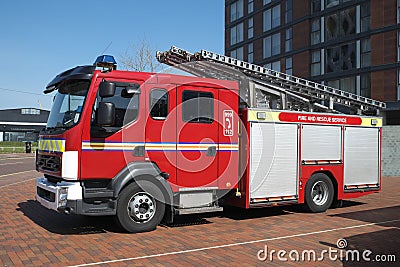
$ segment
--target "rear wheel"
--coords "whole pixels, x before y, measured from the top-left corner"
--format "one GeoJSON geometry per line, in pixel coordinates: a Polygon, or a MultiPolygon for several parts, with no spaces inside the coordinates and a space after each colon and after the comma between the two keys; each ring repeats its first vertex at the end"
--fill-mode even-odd
{"type": "Polygon", "coordinates": [[[124,230],[134,233],[137,232],[144,232],[154,230],[161,221],[164,215],[165,209],[165,205],[163,195],[160,189],[152,183],[146,182],[141,182],[140,187],[135,183],[133,183],[124,188],[119,197],[117,207],[117,218],[119,223],[124,230]]]}
{"type": "Polygon", "coordinates": [[[334,190],[332,182],[328,176],[322,173],[318,173],[311,176],[306,185],[305,192],[305,203],[308,210],[312,212],[323,212],[327,210],[332,204],[334,195],[334,190]]]}

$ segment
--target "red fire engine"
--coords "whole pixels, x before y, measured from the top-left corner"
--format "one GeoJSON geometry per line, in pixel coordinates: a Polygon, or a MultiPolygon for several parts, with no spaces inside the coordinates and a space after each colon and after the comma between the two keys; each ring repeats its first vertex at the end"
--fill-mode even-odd
{"type": "Polygon", "coordinates": [[[312,212],[322,212],[344,199],[353,198],[379,191],[381,187],[381,153],[382,119],[378,117],[380,109],[385,107],[384,103],[363,97],[204,50],[194,54],[173,46],[169,51],[156,53],[158,60],[194,75],[190,76],[133,72],[116,70],[115,60],[110,56],[100,56],[93,66],[79,66],[59,74],[46,87],[45,93],[55,92],[54,102],[45,130],[41,133],[36,158],[36,169],[45,175],[36,181],[36,199],[45,207],[63,213],[97,216],[102,215],[114,215],[127,232],[139,232],[153,230],[161,221],[172,222],[175,215],[219,211],[225,206],[248,208],[290,204],[302,204],[312,212]]]}

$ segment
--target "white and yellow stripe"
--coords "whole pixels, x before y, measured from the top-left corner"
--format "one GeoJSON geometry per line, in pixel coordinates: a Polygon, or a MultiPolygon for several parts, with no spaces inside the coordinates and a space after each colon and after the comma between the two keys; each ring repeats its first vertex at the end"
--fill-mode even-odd
{"type": "Polygon", "coordinates": [[[233,144],[219,144],[218,149],[220,151],[238,151],[239,149],[239,144],[235,144],[231,143],[233,144]]]}
{"type": "Polygon", "coordinates": [[[82,150],[91,151],[129,151],[133,150],[138,146],[145,146],[145,151],[207,151],[209,147],[215,146],[219,151],[238,151],[240,145],[236,144],[224,144],[210,143],[206,144],[202,143],[148,143],[138,143],[124,142],[118,143],[110,142],[112,143],[91,142],[87,141],[82,143],[82,150]]]}
{"type": "Polygon", "coordinates": [[[133,150],[138,146],[142,146],[144,144],[142,143],[116,143],[92,142],[82,142],[82,150],[102,150],[100,151],[106,150],[110,151],[133,150]]]}
{"type": "Polygon", "coordinates": [[[145,146],[145,150],[148,151],[175,151],[177,146],[176,143],[146,143],[145,146]]]}

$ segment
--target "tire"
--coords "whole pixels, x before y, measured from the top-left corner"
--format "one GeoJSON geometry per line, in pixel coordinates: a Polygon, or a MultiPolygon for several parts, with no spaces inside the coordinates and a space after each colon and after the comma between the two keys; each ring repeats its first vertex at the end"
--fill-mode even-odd
{"type": "Polygon", "coordinates": [[[161,221],[165,212],[165,203],[162,191],[158,187],[151,183],[146,181],[140,181],[140,188],[137,183],[133,183],[124,188],[120,194],[117,203],[117,219],[120,225],[125,231],[133,233],[153,231],[161,221]]]}
{"type": "Polygon", "coordinates": [[[305,190],[305,203],[307,210],[315,213],[324,212],[331,206],[333,201],[334,195],[334,188],[332,182],[328,176],[322,173],[318,173],[311,176],[306,185],[305,190]]]}

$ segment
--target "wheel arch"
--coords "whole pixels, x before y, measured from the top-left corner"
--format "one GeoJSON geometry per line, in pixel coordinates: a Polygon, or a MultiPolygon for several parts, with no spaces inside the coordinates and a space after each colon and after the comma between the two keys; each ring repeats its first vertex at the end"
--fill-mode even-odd
{"type": "Polygon", "coordinates": [[[163,219],[167,222],[172,222],[173,218],[173,194],[172,189],[170,185],[167,180],[160,175],[161,171],[155,162],[131,162],[122,170],[116,175],[112,181],[113,196],[117,198],[123,189],[129,185],[136,182],[140,188],[140,181],[145,181],[149,182],[153,184],[160,189],[163,194],[166,206],[166,211],[163,219]]]}

